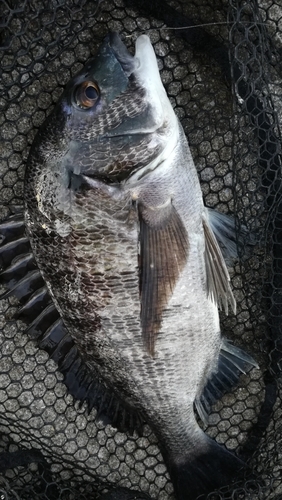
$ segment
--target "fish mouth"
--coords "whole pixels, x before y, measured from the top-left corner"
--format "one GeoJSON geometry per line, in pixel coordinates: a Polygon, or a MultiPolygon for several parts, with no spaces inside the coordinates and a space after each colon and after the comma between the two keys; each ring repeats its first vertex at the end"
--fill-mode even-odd
{"type": "MultiPolygon", "coordinates": [[[[131,129],[131,134],[148,134],[154,132],[162,126],[167,117],[171,116],[171,107],[163,86],[160,75],[156,56],[152,45],[150,39],[147,35],[141,35],[136,39],[135,46],[135,56],[130,53],[117,32],[110,32],[106,37],[105,42],[120,65],[125,76],[128,80],[132,78],[137,82],[138,86],[144,90],[146,94],[145,98],[150,112],[147,118],[144,122],[143,127],[141,126],[131,129]]],[[[119,132],[116,130],[115,135],[119,132]]]]}
{"type": "Polygon", "coordinates": [[[107,36],[105,40],[109,45],[117,60],[120,64],[124,72],[128,77],[134,73],[137,78],[144,86],[153,85],[159,90],[163,91],[163,87],[160,76],[156,56],[148,35],[141,35],[136,39],[135,48],[135,54],[134,56],[130,53],[117,32],[110,32],[107,36]]]}
{"type": "Polygon", "coordinates": [[[130,53],[118,34],[117,32],[111,32],[106,36],[105,42],[109,44],[117,60],[120,64],[125,74],[129,77],[134,71],[136,67],[136,58],[130,53]]]}

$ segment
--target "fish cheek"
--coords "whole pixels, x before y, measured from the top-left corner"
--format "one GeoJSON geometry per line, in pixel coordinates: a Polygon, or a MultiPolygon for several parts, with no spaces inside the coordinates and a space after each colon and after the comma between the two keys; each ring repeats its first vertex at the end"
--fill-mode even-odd
{"type": "Polygon", "coordinates": [[[72,142],[68,153],[65,157],[64,162],[67,169],[78,175],[84,175],[97,178],[102,182],[109,183],[119,183],[125,180],[137,170],[155,158],[159,154],[161,146],[150,147],[152,140],[151,135],[145,135],[133,134],[130,136],[124,136],[100,138],[95,141],[83,142],[72,142]]]}

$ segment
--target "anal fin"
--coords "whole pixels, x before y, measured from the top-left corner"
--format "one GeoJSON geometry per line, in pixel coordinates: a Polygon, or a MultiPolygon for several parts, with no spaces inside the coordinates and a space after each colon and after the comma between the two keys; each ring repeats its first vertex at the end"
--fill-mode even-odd
{"type": "Polygon", "coordinates": [[[255,360],[243,350],[235,346],[229,341],[227,339],[223,339],[218,361],[218,368],[217,370],[208,381],[200,397],[195,400],[195,404],[198,414],[202,421],[206,424],[208,423],[208,416],[211,406],[225,394],[232,390],[238,383],[240,376],[249,372],[253,368],[259,368],[255,360]]]}
{"type": "Polygon", "coordinates": [[[217,210],[211,208],[207,208],[207,217],[209,221],[209,224],[216,238],[222,252],[224,259],[228,266],[232,266],[234,264],[234,260],[238,259],[243,253],[248,256],[250,253],[251,247],[256,244],[256,238],[255,234],[248,231],[247,227],[241,224],[238,228],[234,217],[217,211],[217,210]]]}
{"type": "Polygon", "coordinates": [[[233,311],[236,314],[236,302],[230,286],[230,278],[222,253],[215,236],[207,220],[203,217],[203,225],[205,240],[205,263],[206,269],[207,291],[208,295],[219,307],[224,309],[226,314],[228,314],[228,304],[229,302],[233,311]]]}

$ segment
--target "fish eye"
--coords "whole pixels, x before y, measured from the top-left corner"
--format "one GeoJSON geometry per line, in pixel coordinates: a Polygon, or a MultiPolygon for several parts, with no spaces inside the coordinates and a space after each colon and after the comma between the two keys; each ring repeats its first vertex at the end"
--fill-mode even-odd
{"type": "Polygon", "coordinates": [[[95,82],[91,81],[85,81],[78,86],[75,91],[74,97],[76,105],[83,109],[87,109],[93,107],[97,101],[100,95],[100,90],[98,86],[95,82]]]}

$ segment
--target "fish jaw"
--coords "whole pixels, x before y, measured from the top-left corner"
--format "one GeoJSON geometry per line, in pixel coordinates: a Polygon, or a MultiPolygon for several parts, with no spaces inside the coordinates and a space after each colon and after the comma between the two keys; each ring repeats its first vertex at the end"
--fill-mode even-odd
{"type": "Polygon", "coordinates": [[[135,52],[136,67],[134,71],[134,76],[142,88],[146,90],[146,97],[148,104],[152,110],[155,123],[155,130],[160,128],[173,129],[176,127],[177,119],[162,83],[159,70],[156,56],[148,35],[142,35],[136,39],[135,52]]]}

